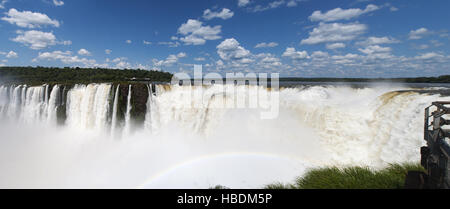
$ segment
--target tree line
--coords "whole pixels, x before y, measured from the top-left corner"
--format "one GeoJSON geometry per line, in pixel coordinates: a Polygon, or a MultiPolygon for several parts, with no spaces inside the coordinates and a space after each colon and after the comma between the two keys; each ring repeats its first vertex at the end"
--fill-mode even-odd
{"type": "Polygon", "coordinates": [[[35,67],[0,67],[0,82],[12,84],[16,83],[25,84],[32,84],[34,85],[46,83],[72,84],[77,83],[108,82],[140,81],[161,82],[170,82],[173,75],[171,73],[151,70],[146,70],[138,69],[134,70],[130,69],[123,69],[90,68],[68,67],[63,68],[49,67],[42,67],[39,66],[35,67]]]}

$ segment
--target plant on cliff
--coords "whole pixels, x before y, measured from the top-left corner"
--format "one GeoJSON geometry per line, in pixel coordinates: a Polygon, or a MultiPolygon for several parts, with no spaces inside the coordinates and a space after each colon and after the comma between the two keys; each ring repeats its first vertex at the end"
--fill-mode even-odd
{"type": "Polygon", "coordinates": [[[310,170],[302,177],[297,178],[293,184],[288,184],[276,183],[265,186],[266,189],[399,189],[403,188],[406,176],[409,171],[424,171],[424,168],[417,164],[392,164],[386,168],[376,171],[366,167],[355,167],[339,168],[335,167],[314,169],[310,170]]]}

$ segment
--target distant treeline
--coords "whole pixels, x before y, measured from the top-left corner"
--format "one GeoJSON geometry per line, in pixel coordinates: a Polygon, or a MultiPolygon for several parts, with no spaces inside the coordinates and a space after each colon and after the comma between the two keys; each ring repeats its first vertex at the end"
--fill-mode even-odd
{"type": "Polygon", "coordinates": [[[7,83],[12,84],[16,83],[37,85],[38,84],[48,83],[50,84],[54,83],[67,84],[81,83],[106,82],[142,81],[163,82],[170,82],[173,75],[170,73],[166,72],[143,70],[140,69],[134,70],[106,69],[102,68],[71,68],[67,67],[63,68],[43,67],[0,67],[0,83],[7,83]]]}
{"type": "Polygon", "coordinates": [[[278,80],[283,81],[289,81],[310,82],[395,82],[416,83],[450,83],[450,75],[442,75],[444,76],[434,77],[426,77],[404,78],[292,78],[281,78],[278,80]]]}

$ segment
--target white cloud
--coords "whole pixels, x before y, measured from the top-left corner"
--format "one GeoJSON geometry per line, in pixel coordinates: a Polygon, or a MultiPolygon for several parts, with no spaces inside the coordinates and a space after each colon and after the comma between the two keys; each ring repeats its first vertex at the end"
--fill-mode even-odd
{"type": "Polygon", "coordinates": [[[323,13],[320,11],[314,11],[312,14],[309,18],[312,21],[316,21],[327,22],[341,20],[347,20],[358,17],[361,15],[380,9],[377,5],[369,4],[364,10],[357,8],[346,9],[336,8],[325,13],[323,13]]]}
{"type": "Polygon", "coordinates": [[[278,43],[274,42],[267,43],[265,42],[261,42],[263,43],[259,43],[254,47],[257,48],[269,48],[278,46],[278,43]]]}
{"type": "Polygon", "coordinates": [[[1,18],[1,19],[10,23],[11,24],[15,24],[20,27],[29,28],[39,28],[44,25],[48,25],[56,27],[60,27],[59,21],[50,19],[46,14],[39,13],[35,12],[27,11],[20,12],[13,8],[6,13],[7,16],[1,18]]]}
{"type": "Polygon", "coordinates": [[[86,56],[90,56],[91,54],[89,51],[83,48],[84,49],[80,49],[78,52],[79,55],[86,56]]]}
{"type": "Polygon", "coordinates": [[[346,24],[342,23],[320,23],[318,27],[314,28],[312,32],[309,33],[309,38],[301,40],[301,44],[317,44],[327,42],[347,41],[355,39],[358,36],[363,33],[367,30],[367,26],[363,24],[357,23],[350,23],[346,24]]]}
{"type": "Polygon", "coordinates": [[[203,26],[203,23],[200,21],[192,19],[190,19],[185,23],[184,23],[179,27],[178,32],[178,33],[186,36],[179,39],[184,42],[187,45],[201,45],[205,44],[206,40],[216,40],[221,38],[222,37],[218,35],[221,31],[221,25],[212,27],[208,26],[203,26]]]}
{"type": "Polygon", "coordinates": [[[131,40],[127,40],[125,41],[127,44],[131,44],[133,42],[131,40]]]}
{"type": "Polygon", "coordinates": [[[33,30],[29,31],[25,32],[21,31],[17,31],[17,34],[19,34],[16,38],[12,39],[12,41],[24,44],[25,45],[30,47],[31,49],[38,50],[46,48],[49,46],[54,45],[58,42],[56,42],[56,37],[54,36],[52,32],[45,32],[33,30]]]}
{"type": "Polygon", "coordinates": [[[372,45],[387,44],[398,43],[399,41],[393,38],[387,37],[368,37],[365,41],[357,42],[358,45],[366,45],[364,46],[372,45]]]}
{"type": "Polygon", "coordinates": [[[428,59],[439,58],[443,58],[444,56],[440,54],[434,52],[430,52],[428,53],[422,54],[418,56],[417,56],[414,58],[424,60],[428,59]]]}
{"type": "Polygon", "coordinates": [[[161,66],[171,66],[175,64],[179,61],[180,58],[183,58],[187,56],[187,54],[183,52],[181,52],[175,55],[176,54],[173,54],[169,55],[165,60],[161,60],[155,59],[152,60],[154,66],[160,67],[161,66]]]}
{"type": "Polygon", "coordinates": [[[311,58],[316,59],[324,59],[329,57],[329,56],[328,52],[318,51],[316,51],[311,54],[311,58]]]}
{"type": "Polygon", "coordinates": [[[187,56],[187,54],[183,52],[181,52],[177,54],[178,59],[179,58],[183,58],[187,56]]]}
{"type": "Polygon", "coordinates": [[[87,67],[95,67],[99,66],[94,59],[80,58],[77,56],[73,56],[71,51],[64,51],[66,52],[60,51],[55,51],[51,52],[47,52],[39,53],[38,57],[32,60],[35,62],[39,60],[58,60],[66,64],[81,64],[87,67]]]}
{"type": "Polygon", "coordinates": [[[214,12],[209,9],[206,9],[203,14],[203,18],[207,20],[210,20],[214,18],[220,18],[225,20],[230,18],[233,17],[234,14],[230,9],[224,8],[223,7],[222,11],[218,12],[214,12]]]}
{"type": "Polygon", "coordinates": [[[288,47],[282,55],[284,57],[288,57],[295,60],[304,59],[310,58],[307,52],[305,51],[296,51],[296,49],[292,47],[288,47]]]}
{"type": "Polygon", "coordinates": [[[347,46],[343,43],[331,43],[333,44],[328,44],[327,43],[326,48],[332,50],[341,48],[345,48],[347,46]]]}
{"type": "Polygon", "coordinates": [[[170,47],[176,47],[180,46],[180,43],[178,42],[159,42],[156,44],[161,45],[166,45],[170,47]]]}
{"type": "Polygon", "coordinates": [[[291,0],[287,3],[287,7],[293,7],[297,6],[297,1],[295,0],[291,0]]]}
{"type": "Polygon", "coordinates": [[[251,10],[254,12],[258,12],[265,11],[270,9],[274,9],[279,7],[285,4],[286,2],[283,0],[277,0],[279,1],[274,1],[270,3],[266,6],[257,5],[251,10]]]}
{"type": "Polygon", "coordinates": [[[249,4],[250,2],[250,0],[238,0],[238,5],[239,7],[243,7],[249,4]]]}
{"type": "Polygon", "coordinates": [[[1,0],[0,3],[0,9],[4,9],[5,8],[4,5],[9,1],[7,0],[1,0]]]}
{"type": "Polygon", "coordinates": [[[367,48],[361,49],[357,49],[363,53],[367,54],[382,53],[390,52],[392,49],[389,47],[382,47],[378,45],[373,45],[369,46],[365,47],[367,48]]]}
{"type": "Polygon", "coordinates": [[[121,69],[131,69],[132,67],[130,63],[129,62],[121,61],[117,63],[114,67],[114,68],[121,69]]]}
{"type": "Polygon", "coordinates": [[[113,51],[109,49],[105,49],[105,54],[111,54],[112,52],[113,51]]]}
{"type": "Polygon", "coordinates": [[[419,29],[410,31],[409,35],[409,39],[415,40],[423,38],[423,36],[424,36],[430,33],[430,31],[426,28],[422,28],[424,27],[420,28],[419,29]]]}
{"type": "Polygon", "coordinates": [[[390,11],[394,12],[400,10],[396,7],[392,6],[390,7],[390,11]]]}
{"type": "Polygon", "coordinates": [[[54,5],[57,6],[63,6],[64,4],[64,2],[60,0],[53,0],[54,5]]]}
{"type": "Polygon", "coordinates": [[[71,45],[72,43],[72,41],[68,40],[64,41],[60,44],[67,45],[71,45]]]}
{"type": "Polygon", "coordinates": [[[232,38],[223,41],[215,48],[217,48],[217,52],[221,58],[222,59],[226,61],[234,60],[235,61],[243,61],[245,62],[250,60],[243,60],[247,58],[251,55],[250,51],[245,49],[244,47],[240,46],[240,44],[236,39],[232,38]]]}
{"type": "Polygon", "coordinates": [[[143,44],[146,45],[151,45],[153,43],[145,40],[144,41],[143,39],[143,44]]]}
{"type": "Polygon", "coordinates": [[[16,52],[12,51],[10,51],[6,56],[6,58],[18,58],[18,54],[16,52]]]}
{"type": "Polygon", "coordinates": [[[198,57],[193,59],[196,61],[205,61],[205,58],[203,57],[198,57]]]}

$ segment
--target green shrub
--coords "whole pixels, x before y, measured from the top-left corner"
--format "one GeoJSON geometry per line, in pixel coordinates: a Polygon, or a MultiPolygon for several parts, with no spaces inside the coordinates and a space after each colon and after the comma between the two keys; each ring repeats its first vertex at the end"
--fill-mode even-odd
{"type": "Polygon", "coordinates": [[[357,167],[339,168],[335,167],[314,169],[309,171],[302,177],[297,178],[294,184],[285,184],[277,183],[265,186],[266,189],[399,189],[403,188],[406,176],[409,171],[425,171],[419,164],[393,164],[384,169],[376,171],[367,167],[357,167]]]}

